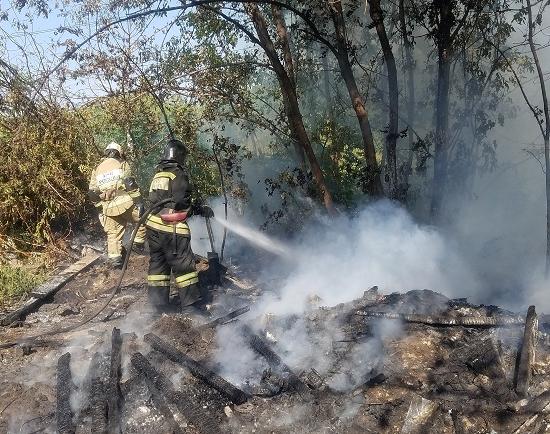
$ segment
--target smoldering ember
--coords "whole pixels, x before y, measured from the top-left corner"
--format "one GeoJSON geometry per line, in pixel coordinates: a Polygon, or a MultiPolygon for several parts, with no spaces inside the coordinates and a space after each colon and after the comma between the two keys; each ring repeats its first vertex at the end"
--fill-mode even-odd
{"type": "Polygon", "coordinates": [[[493,434],[550,432],[550,111],[547,82],[550,72],[550,0],[119,0],[5,0],[0,3],[0,434],[76,433],[398,433],[493,434]]]}

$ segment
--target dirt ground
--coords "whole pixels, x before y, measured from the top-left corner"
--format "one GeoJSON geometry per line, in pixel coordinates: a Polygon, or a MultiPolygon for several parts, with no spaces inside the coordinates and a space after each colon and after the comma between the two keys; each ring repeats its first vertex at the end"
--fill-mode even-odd
{"type": "MultiPolygon", "coordinates": [[[[176,308],[160,316],[152,315],[147,306],[145,293],[146,257],[131,258],[121,291],[107,308],[88,324],[69,333],[51,336],[26,354],[21,347],[0,351],[0,432],[15,433],[56,432],[56,364],[61,355],[70,351],[73,383],[72,405],[77,434],[91,432],[86,380],[91,359],[96,352],[108,358],[113,327],[120,328],[123,338],[122,375],[122,432],[132,433],[172,432],[172,428],[156,406],[146,383],[130,363],[130,356],[138,350],[180,390],[193,397],[204,411],[204,418],[212,418],[223,432],[246,433],[397,433],[401,432],[478,433],[548,432],[550,424],[545,415],[515,411],[520,398],[513,391],[513,375],[517,351],[523,332],[522,326],[499,328],[440,327],[398,322],[397,331],[379,336],[365,317],[353,315],[356,310],[428,314],[444,309],[447,315],[487,315],[504,313],[489,307],[453,304],[440,294],[424,291],[388,295],[380,294],[374,289],[366,292],[363,298],[331,308],[314,307],[303,317],[256,317],[248,315],[216,328],[199,330],[195,327],[243,305],[253,305],[259,294],[259,289],[228,286],[216,289],[210,319],[182,316],[176,308]],[[310,389],[306,395],[289,386],[280,372],[255,371],[249,383],[235,384],[251,395],[246,403],[237,405],[144,343],[143,336],[151,331],[215,372],[223,372],[225,368],[216,353],[220,332],[238,328],[245,321],[271,340],[273,348],[310,389]],[[308,363],[298,363],[286,349],[284,339],[297,323],[303,325],[314,341],[326,346],[330,362],[318,376],[317,383],[311,381],[308,363]],[[493,366],[476,367],[466,360],[465,351],[481,343],[492,342],[501,365],[503,374],[496,374],[493,366]],[[267,392],[263,388],[271,374],[278,386],[267,392]],[[414,408],[420,408],[422,423],[414,425],[414,408]],[[343,380],[354,386],[346,388],[338,386],[343,380]],[[531,417],[534,423],[517,431],[531,417]],[[334,333],[326,337],[327,324],[334,333]],[[351,378],[364,371],[360,378],[351,378]]],[[[0,344],[58,327],[77,323],[97,311],[114,288],[120,273],[100,263],[79,275],[46,303],[16,326],[0,328],[0,344]]],[[[547,341],[542,334],[538,341],[530,394],[535,396],[550,389],[550,355],[547,341]]],[[[205,432],[177,414],[175,418],[186,433],[205,432]]]]}

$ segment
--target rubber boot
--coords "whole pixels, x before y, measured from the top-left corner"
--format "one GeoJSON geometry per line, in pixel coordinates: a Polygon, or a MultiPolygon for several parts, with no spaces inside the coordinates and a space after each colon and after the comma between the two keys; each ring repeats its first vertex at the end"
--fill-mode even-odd
{"type": "Polygon", "coordinates": [[[164,288],[152,287],[147,287],[148,300],[150,305],[156,312],[161,312],[169,307],[169,291],[170,291],[169,287],[164,288]]]}
{"type": "Polygon", "coordinates": [[[201,287],[197,284],[193,284],[179,290],[180,301],[182,313],[200,313],[201,309],[200,308],[202,299],[201,298],[201,287]]]}

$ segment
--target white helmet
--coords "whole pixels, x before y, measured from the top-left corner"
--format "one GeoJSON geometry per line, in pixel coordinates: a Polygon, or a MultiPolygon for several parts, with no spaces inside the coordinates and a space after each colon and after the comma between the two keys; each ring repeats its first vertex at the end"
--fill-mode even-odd
{"type": "Polygon", "coordinates": [[[112,153],[109,151],[115,151],[118,153],[119,157],[122,156],[123,153],[121,145],[113,141],[108,144],[105,149],[105,154],[108,155],[112,153]]]}

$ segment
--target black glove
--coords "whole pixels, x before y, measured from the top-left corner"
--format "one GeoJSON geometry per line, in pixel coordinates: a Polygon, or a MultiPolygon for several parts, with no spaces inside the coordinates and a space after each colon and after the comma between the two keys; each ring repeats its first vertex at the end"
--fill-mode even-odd
{"type": "Polygon", "coordinates": [[[102,200],[99,193],[98,192],[93,190],[89,190],[88,192],[88,196],[89,198],[94,204],[100,202],[102,200]]]}
{"type": "Polygon", "coordinates": [[[138,212],[138,218],[141,218],[145,212],[145,206],[143,201],[139,201],[135,206],[138,212]]]}
{"type": "Polygon", "coordinates": [[[206,218],[212,218],[214,217],[214,213],[212,209],[208,206],[206,205],[204,205],[200,207],[200,215],[206,218]]]}
{"type": "Polygon", "coordinates": [[[126,191],[128,192],[139,189],[139,187],[134,177],[129,177],[124,179],[123,183],[126,191]]]}

